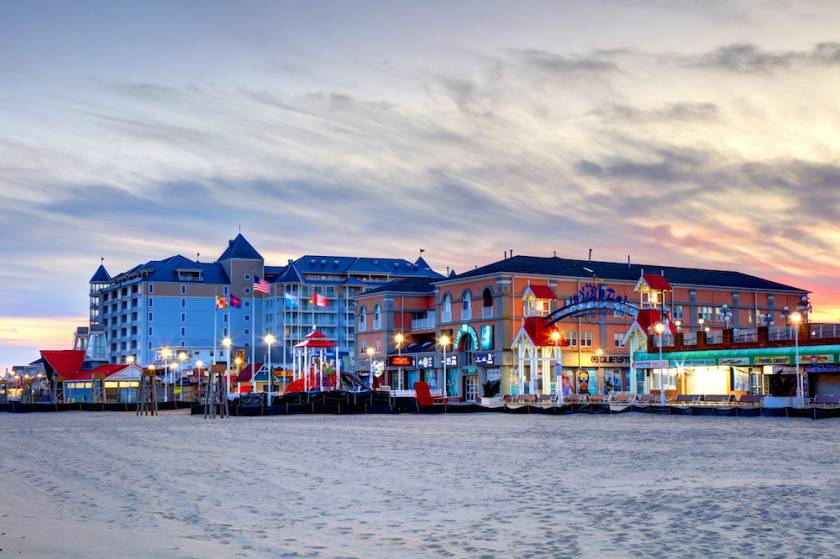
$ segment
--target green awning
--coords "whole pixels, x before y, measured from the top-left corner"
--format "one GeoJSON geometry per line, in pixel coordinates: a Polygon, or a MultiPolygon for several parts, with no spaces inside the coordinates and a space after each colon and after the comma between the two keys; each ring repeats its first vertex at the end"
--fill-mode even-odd
{"type": "MultiPolygon", "coordinates": [[[[699,365],[782,365],[795,363],[795,349],[792,345],[787,347],[757,348],[663,352],[662,360],[668,360],[671,367],[699,365]]],[[[840,363],[840,345],[835,345],[800,346],[799,350],[800,358],[800,364],[813,364],[840,363]]],[[[633,357],[638,368],[657,368],[660,357],[658,352],[636,352],[633,357]],[[643,366],[650,362],[656,362],[650,367],[643,366]]]]}

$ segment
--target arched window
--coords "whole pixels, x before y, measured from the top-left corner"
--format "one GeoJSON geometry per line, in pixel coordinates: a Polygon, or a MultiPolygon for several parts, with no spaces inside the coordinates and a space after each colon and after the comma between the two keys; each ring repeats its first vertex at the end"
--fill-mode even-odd
{"type": "Polygon", "coordinates": [[[492,318],[493,312],[493,298],[491,290],[489,288],[485,288],[482,294],[482,318],[492,318]]]}
{"type": "Polygon", "coordinates": [[[366,307],[362,306],[359,311],[359,320],[358,331],[366,331],[366,307]]]}
{"type": "Polygon", "coordinates": [[[381,306],[377,303],[374,308],[374,318],[373,329],[381,329],[381,306]]]}
{"type": "Polygon", "coordinates": [[[462,293],[462,299],[461,320],[470,320],[472,317],[472,298],[471,291],[467,289],[462,293]]]}
{"type": "Polygon", "coordinates": [[[445,294],[442,302],[441,311],[441,322],[451,322],[451,297],[448,293],[445,294]]]}

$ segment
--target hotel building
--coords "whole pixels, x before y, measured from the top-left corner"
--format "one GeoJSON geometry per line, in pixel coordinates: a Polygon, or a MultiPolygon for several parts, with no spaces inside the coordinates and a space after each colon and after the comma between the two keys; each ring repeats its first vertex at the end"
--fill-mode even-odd
{"type": "Polygon", "coordinates": [[[554,257],[512,256],[458,275],[440,279],[414,278],[391,282],[358,295],[357,368],[382,368],[392,388],[411,388],[416,380],[428,381],[435,392],[466,401],[476,400],[482,393],[481,384],[499,379],[502,394],[548,394],[557,390],[558,372],[569,377],[573,392],[640,392],[652,389],[649,382],[632,367],[630,342],[637,351],[647,347],[647,331],[640,340],[627,335],[639,315],[662,321],[689,337],[700,331],[710,340],[721,336],[726,327],[746,335],[761,326],[784,325],[786,309],[795,309],[808,294],[802,289],[737,272],[653,265],[576,260],[554,257]],[[446,386],[442,385],[444,363],[440,339],[448,339],[446,362],[446,386]],[[668,289],[657,289],[659,282],[668,285],[668,289]],[[367,348],[373,348],[373,356],[366,355],[367,348]]]}
{"type": "MultiPolygon", "coordinates": [[[[125,363],[129,357],[142,364],[166,365],[177,361],[178,354],[185,353],[183,366],[190,367],[200,360],[206,364],[226,361],[220,340],[231,337],[233,354],[242,358],[243,363],[251,361],[251,343],[255,340],[255,361],[262,364],[265,351],[262,337],[270,332],[278,339],[271,355],[275,364],[282,365],[284,358],[291,363],[291,347],[315,327],[338,345],[339,356],[351,358],[355,353],[355,295],[401,278],[442,278],[420,258],[415,262],[399,259],[307,255],[280,266],[266,265],[262,256],[240,233],[214,262],[200,262],[178,255],[141,264],[112,277],[102,264],[90,280],[90,333],[104,333],[104,353],[109,363],[125,363]],[[232,294],[242,300],[241,308],[216,310],[216,295],[228,299],[232,294]],[[264,278],[271,284],[270,294],[253,293],[255,278],[264,278]],[[325,299],[321,305],[314,305],[312,299],[316,293],[325,299]],[[163,348],[172,349],[170,356],[160,354],[163,348]]],[[[91,335],[90,340],[101,340],[103,336],[91,335]]]]}

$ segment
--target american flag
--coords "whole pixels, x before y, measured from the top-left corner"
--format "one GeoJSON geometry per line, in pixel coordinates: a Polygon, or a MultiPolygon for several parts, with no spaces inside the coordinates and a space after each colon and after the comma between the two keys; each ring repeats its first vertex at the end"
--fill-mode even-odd
{"type": "Polygon", "coordinates": [[[268,281],[263,278],[256,277],[255,275],[254,280],[253,289],[264,294],[271,294],[271,285],[268,281]]]}

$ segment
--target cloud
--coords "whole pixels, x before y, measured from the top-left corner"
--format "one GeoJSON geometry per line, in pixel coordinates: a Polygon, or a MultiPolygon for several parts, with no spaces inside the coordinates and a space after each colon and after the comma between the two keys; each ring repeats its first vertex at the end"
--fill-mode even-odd
{"type": "Polygon", "coordinates": [[[780,69],[788,69],[797,65],[831,66],[840,65],[840,42],[821,42],[809,50],[768,51],[752,44],[742,43],[723,46],[712,52],[699,56],[694,63],[703,66],[737,72],[765,72],[780,69]]]}

